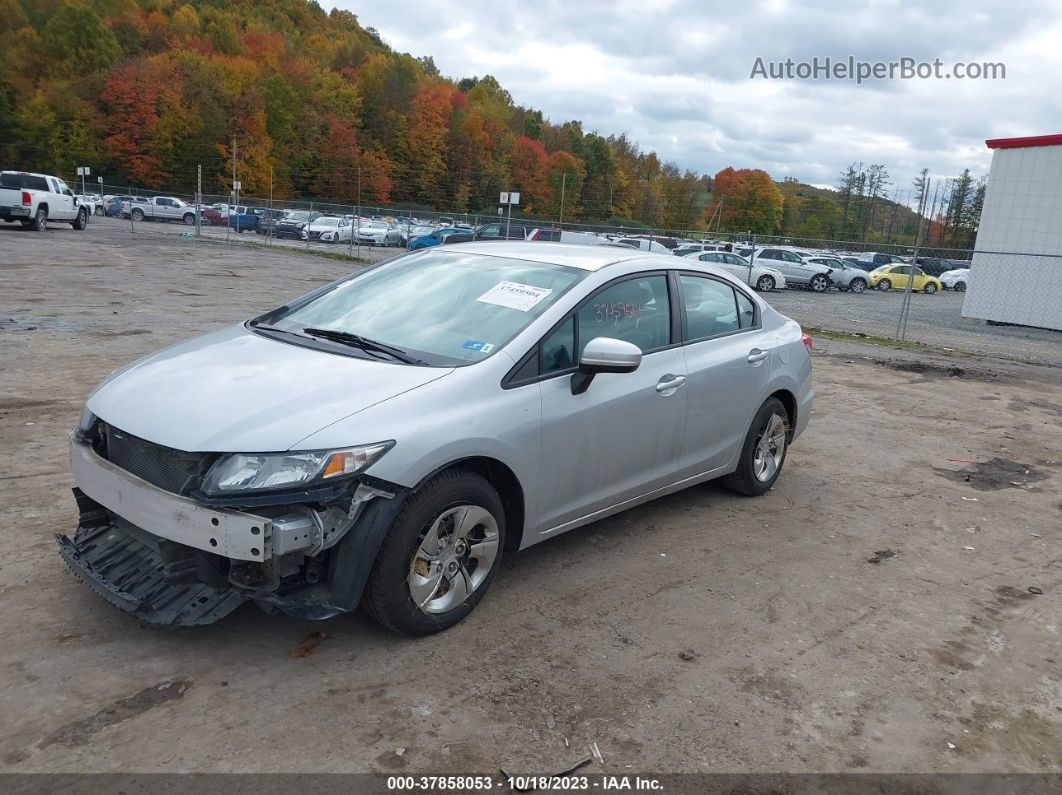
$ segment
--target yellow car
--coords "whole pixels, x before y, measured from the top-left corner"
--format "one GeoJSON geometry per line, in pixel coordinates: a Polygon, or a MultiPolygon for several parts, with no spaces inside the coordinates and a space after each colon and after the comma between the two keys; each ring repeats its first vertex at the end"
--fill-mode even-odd
{"type": "Polygon", "coordinates": [[[927,294],[935,293],[943,288],[940,280],[927,274],[919,268],[904,264],[894,264],[881,267],[870,273],[870,286],[884,292],[894,288],[901,289],[906,289],[911,278],[912,270],[914,271],[912,290],[921,291],[927,294]]]}

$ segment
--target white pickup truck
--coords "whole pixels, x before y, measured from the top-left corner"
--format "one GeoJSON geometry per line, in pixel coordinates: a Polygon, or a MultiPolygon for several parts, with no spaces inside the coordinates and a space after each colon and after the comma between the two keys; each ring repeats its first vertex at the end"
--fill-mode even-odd
{"type": "Polygon", "coordinates": [[[0,171],[0,220],[7,222],[18,222],[37,231],[45,231],[49,220],[70,223],[75,229],[82,230],[87,227],[89,211],[72,192],[63,180],[54,176],[28,172],[0,171]]]}
{"type": "Polygon", "coordinates": [[[121,212],[123,218],[131,218],[135,221],[151,220],[166,221],[178,221],[190,226],[196,224],[196,207],[174,197],[157,196],[149,198],[141,198],[137,197],[130,201],[123,202],[121,212]]]}

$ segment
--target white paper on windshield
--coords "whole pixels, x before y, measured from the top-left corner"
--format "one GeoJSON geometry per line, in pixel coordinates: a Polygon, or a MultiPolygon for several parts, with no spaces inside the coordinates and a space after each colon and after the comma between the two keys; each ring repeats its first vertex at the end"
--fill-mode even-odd
{"type": "Polygon", "coordinates": [[[477,298],[477,301],[505,307],[524,312],[528,311],[550,294],[553,290],[509,281],[502,281],[477,298]]]}

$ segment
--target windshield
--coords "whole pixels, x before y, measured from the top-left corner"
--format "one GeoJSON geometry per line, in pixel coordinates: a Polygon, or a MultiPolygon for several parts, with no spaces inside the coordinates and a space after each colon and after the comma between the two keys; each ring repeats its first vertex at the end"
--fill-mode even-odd
{"type": "Polygon", "coordinates": [[[503,346],[583,277],[586,272],[564,266],[473,254],[430,249],[401,257],[343,281],[324,294],[304,304],[282,312],[267,324],[285,331],[299,332],[306,328],[328,329],[350,333],[399,348],[436,366],[463,365],[481,360],[503,346]]]}
{"type": "Polygon", "coordinates": [[[295,211],[289,213],[284,220],[299,221],[305,221],[310,220],[310,212],[306,211],[295,211]]]}
{"type": "Polygon", "coordinates": [[[387,224],[380,222],[365,222],[360,225],[360,229],[387,229],[387,224]]]}
{"type": "Polygon", "coordinates": [[[315,225],[320,226],[334,226],[338,225],[338,218],[318,218],[314,223],[315,225]]]}

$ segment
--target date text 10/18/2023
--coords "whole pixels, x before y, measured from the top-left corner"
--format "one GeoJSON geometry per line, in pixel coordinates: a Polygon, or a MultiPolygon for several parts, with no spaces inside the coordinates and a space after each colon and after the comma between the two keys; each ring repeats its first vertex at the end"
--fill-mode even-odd
{"type": "Polygon", "coordinates": [[[660,792],[664,790],[663,783],[658,779],[651,777],[623,775],[604,775],[594,776],[572,775],[509,775],[497,779],[491,776],[451,776],[409,775],[403,776],[388,776],[387,781],[387,790],[399,792],[405,791],[464,792],[487,791],[494,789],[524,792],[535,790],[548,792],[575,791],[651,791],[660,792]]]}

